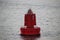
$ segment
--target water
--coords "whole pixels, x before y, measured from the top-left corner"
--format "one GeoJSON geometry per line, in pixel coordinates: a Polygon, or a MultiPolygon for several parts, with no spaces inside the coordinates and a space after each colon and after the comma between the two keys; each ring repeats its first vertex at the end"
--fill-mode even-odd
{"type": "Polygon", "coordinates": [[[34,0],[29,0],[31,1],[25,0],[0,0],[0,40],[60,40],[60,0],[36,0],[38,1],[34,0]],[[37,17],[36,16],[37,21],[36,19],[37,25],[37,26],[41,28],[41,36],[40,37],[32,36],[28,36],[22,37],[20,34],[19,36],[20,32],[20,28],[24,26],[24,13],[25,15],[30,7],[34,13],[35,13],[37,17]]]}

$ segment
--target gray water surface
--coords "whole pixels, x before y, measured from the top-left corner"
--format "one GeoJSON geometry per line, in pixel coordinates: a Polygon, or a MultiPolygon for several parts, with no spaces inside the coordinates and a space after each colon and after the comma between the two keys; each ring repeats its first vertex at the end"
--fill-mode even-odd
{"type": "Polygon", "coordinates": [[[60,0],[28,0],[30,1],[26,0],[0,0],[0,40],[60,40],[60,0]],[[31,37],[27,36],[29,37],[23,37],[19,35],[20,33],[20,28],[24,26],[24,14],[26,14],[29,8],[31,8],[34,14],[35,12],[36,16],[37,21],[36,19],[37,25],[37,26],[41,28],[41,32],[40,30],[41,34],[41,37],[34,37],[36,36],[31,37]]]}

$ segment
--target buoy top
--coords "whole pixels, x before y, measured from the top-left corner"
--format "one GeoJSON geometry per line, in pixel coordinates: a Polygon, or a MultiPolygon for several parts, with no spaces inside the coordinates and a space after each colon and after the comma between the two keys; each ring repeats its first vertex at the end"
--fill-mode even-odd
{"type": "Polygon", "coordinates": [[[32,10],[30,8],[28,11],[28,14],[33,14],[32,10]]]}

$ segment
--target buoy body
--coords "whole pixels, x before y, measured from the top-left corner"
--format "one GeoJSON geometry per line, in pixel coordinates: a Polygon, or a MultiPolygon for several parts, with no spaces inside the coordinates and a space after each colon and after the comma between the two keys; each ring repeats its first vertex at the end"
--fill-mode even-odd
{"type": "Polygon", "coordinates": [[[24,29],[22,26],[20,30],[22,35],[39,35],[40,33],[40,27],[33,27],[36,26],[36,15],[32,13],[34,12],[31,11],[31,9],[29,9],[27,14],[25,14],[24,19],[24,29]]]}

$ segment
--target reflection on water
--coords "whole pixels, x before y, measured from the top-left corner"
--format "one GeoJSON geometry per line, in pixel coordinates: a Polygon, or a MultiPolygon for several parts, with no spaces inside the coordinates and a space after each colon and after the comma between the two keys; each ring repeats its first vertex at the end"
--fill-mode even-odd
{"type": "Polygon", "coordinates": [[[36,35],[38,36],[22,36],[20,37],[24,40],[37,40],[37,38],[40,38],[40,35],[36,35]]]}

